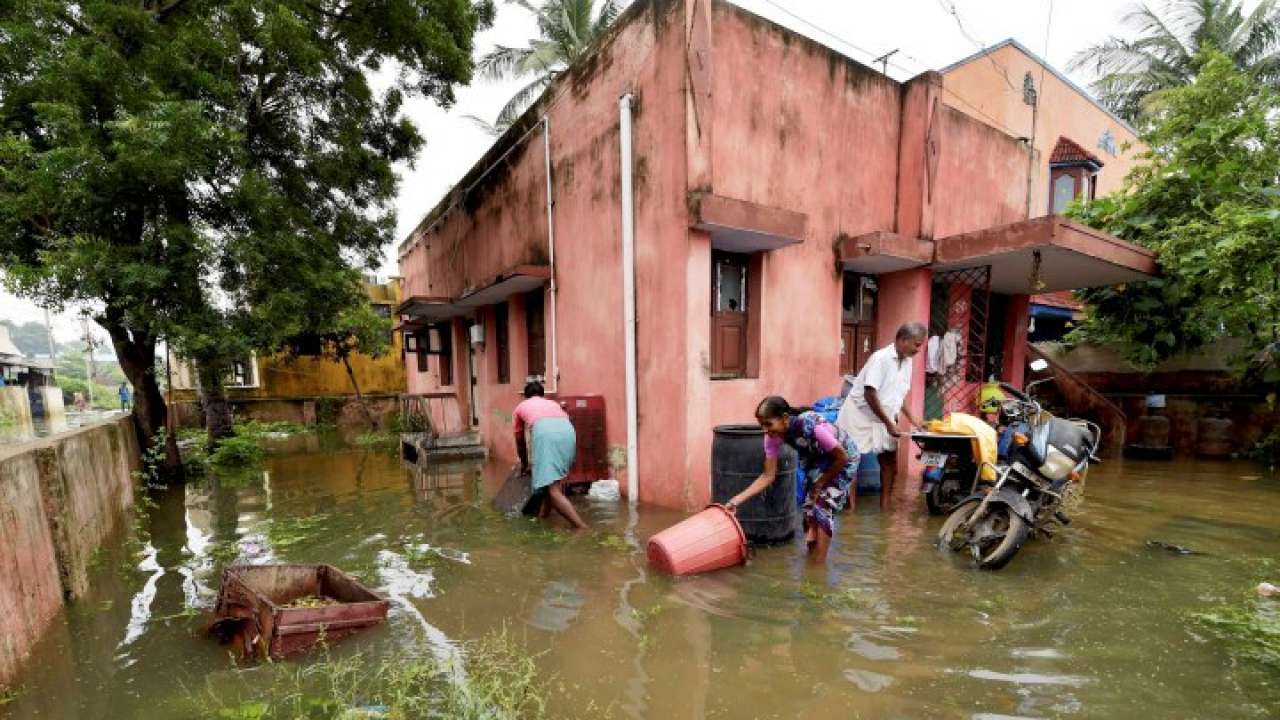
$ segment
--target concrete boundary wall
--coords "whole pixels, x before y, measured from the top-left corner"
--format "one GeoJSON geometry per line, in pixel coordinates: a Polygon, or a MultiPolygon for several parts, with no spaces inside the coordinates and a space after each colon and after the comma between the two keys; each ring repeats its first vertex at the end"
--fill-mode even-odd
{"type": "Polygon", "coordinates": [[[80,428],[70,433],[0,449],[0,688],[7,683],[33,645],[41,638],[65,602],[87,593],[93,554],[102,544],[124,526],[134,501],[134,470],[138,469],[138,447],[131,418],[125,417],[80,428]]]}

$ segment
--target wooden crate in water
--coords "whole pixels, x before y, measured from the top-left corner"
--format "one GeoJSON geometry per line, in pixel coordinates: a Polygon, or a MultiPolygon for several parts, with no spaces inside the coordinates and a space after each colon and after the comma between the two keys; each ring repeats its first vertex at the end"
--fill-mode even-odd
{"type": "Polygon", "coordinates": [[[226,640],[235,642],[244,656],[278,658],[308,649],[320,640],[333,641],[386,620],[389,603],[337,568],[327,564],[271,564],[234,566],[224,571],[212,629],[226,640]],[[316,607],[286,607],[296,600],[312,596],[330,599],[337,603],[316,607]]]}

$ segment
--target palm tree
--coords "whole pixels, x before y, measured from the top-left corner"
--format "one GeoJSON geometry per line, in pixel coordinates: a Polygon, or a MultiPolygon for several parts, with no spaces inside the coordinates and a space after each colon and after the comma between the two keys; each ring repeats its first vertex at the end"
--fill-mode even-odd
{"type": "Polygon", "coordinates": [[[512,47],[498,46],[479,60],[477,67],[482,77],[491,80],[499,80],[532,77],[530,81],[507,102],[492,125],[476,116],[467,116],[495,134],[503,132],[536,100],[557,75],[565,70],[595,42],[615,20],[621,9],[621,3],[616,0],[604,0],[594,13],[595,0],[545,0],[541,7],[536,7],[528,0],[508,0],[535,14],[541,37],[531,39],[527,47],[512,47]]]}
{"type": "Polygon", "coordinates": [[[1091,68],[1098,76],[1092,87],[1102,103],[1126,119],[1136,122],[1143,114],[1148,96],[1155,92],[1192,83],[1197,71],[1196,57],[1203,45],[1211,45],[1231,58],[1238,68],[1251,74],[1260,82],[1280,86],[1280,11],[1275,0],[1262,0],[1254,10],[1246,15],[1239,0],[1168,0],[1161,15],[1147,5],[1135,7],[1123,21],[1138,32],[1135,40],[1115,37],[1081,51],[1070,63],[1070,69],[1091,68]]]}

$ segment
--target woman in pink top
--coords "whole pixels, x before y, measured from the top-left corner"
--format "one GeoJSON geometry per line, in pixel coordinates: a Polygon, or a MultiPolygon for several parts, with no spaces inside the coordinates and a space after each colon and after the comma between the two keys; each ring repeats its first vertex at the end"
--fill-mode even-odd
{"type": "Polygon", "coordinates": [[[564,493],[564,480],[567,476],[576,456],[576,433],[568,416],[558,403],[545,398],[542,384],[530,381],[524,388],[524,399],[513,411],[513,430],[522,473],[530,473],[530,460],[525,438],[526,425],[531,431],[532,465],[531,487],[535,494],[543,492],[541,512],[544,518],[552,507],[577,529],[584,529],[588,526],[580,517],[564,493]]]}

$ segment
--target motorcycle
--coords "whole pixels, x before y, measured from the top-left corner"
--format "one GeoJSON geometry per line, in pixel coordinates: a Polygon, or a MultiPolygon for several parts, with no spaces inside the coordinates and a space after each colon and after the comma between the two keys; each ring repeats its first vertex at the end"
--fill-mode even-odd
{"type": "Polygon", "coordinates": [[[919,459],[924,466],[921,487],[930,515],[944,515],[950,512],[963,500],[975,492],[980,480],[995,482],[994,468],[998,459],[998,441],[996,431],[983,419],[968,414],[956,412],[948,415],[945,419],[928,421],[925,431],[912,432],[911,439],[921,451],[919,459]]]}
{"type": "MultiPolygon", "coordinates": [[[[1091,462],[1097,462],[1096,452],[1102,437],[1101,429],[1092,422],[1058,418],[1045,411],[1031,393],[1036,386],[1053,378],[1045,378],[1029,384],[1025,392],[1003,382],[999,387],[1012,397],[1001,406],[1001,419],[1010,440],[1007,455],[991,467],[995,481],[989,485],[982,484],[954,507],[938,534],[940,546],[959,552],[967,549],[981,569],[998,569],[1009,563],[1028,538],[1035,533],[1051,535],[1050,524],[1068,525],[1071,520],[1062,512],[1062,500],[1072,483],[1083,482],[1091,462]]],[[[1035,371],[1043,370],[1048,364],[1039,359],[1030,366],[1035,371]]]]}

